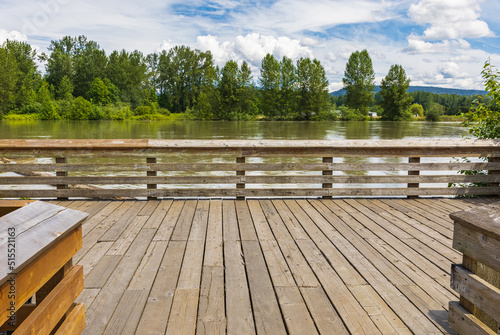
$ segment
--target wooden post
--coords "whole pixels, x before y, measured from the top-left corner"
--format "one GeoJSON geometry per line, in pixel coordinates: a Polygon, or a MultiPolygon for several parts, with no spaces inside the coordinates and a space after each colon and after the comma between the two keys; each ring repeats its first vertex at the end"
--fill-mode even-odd
{"type": "MultiPolygon", "coordinates": [[[[323,163],[333,163],[333,157],[323,157],[323,163]]],[[[333,175],[333,171],[331,170],[326,170],[322,171],[322,173],[323,176],[329,176],[333,175]]],[[[327,189],[331,189],[332,187],[332,183],[323,183],[322,186],[322,188],[327,189]]],[[[332,196],[330,195],[327,195],[323,196],[323,199],[332,199],[332,196]]]]}
{"type": "MultiPolygon", "coordinates": [[[[236,163],[245,163],[245,157],[237,157],[236,159],[236,163]]],[[[244,189],[245,187],[245,183],[237,183],[236,186],[237,189],[244,189]]],[[[243,176],[245,175],[245,171],[236,171],[236,175],[239,176],[243,176]]],[[[245,196],[237,196],[236,199],[239,200],[245,200],[245,196]]]]}
{"type": "MultiPolygon", "coordinates": [[[[66,164],[67,162],[67,158],[65,157],[59,157],[57,158],[56,159],[56,164],[66,164]]],[[[56,171],[56,176],[59,177],[66,177],[68,176],[68,172],[66,171],[56,171]]],[[[58,189],[68,189],[68,185],[66,184],[59,184],[55,186],[58,189]]],[[[59,197],[56,199],[61,200],[68,200],[68,197],[59,197]]]]}
{"type": "MultiPolygon", "coordinates": [[[[499,163],[500,161],[500,157],[489,157],[488,160],[489,162],[494,163],[499,163]]],[[[488,175],[496,175],[500,174],[500,171],[498,170],[488,170],[488,175]]],[[[499,185],[499,183],[497,182],[495,183],[488,183],[487,187],[498,187],[499,185]]],[[[497,195],[500,196],[500,194],[497,195]]]]}
{"type": "MultiPolygon", "coordinates": [[[[409,163],[420,163],[420,157],[409,157],[409,163]]],[[[419,188],[419,183],[408,183],[407,187],[410,188],[419,188]]],[[[420,171],[408,171],[408,174],[409,176],[414,175],[420,175],[420,171]]],[[[408,198],[418,198],[418,195],[409,195],[408,198]]]]}
{"type": "MultiPolygon", "coordinates": [[[[146,160],[147,164],[156,164],[157,162],[157,158],[147,158],[146,160]]],[[[149,171],[147,171],[147,176],[157,176],[157,171],[151,170],[149,171]]],[[[157,184],[147,184],[147,189],[157,189],[157,184]]],[[[152,197],[148,196],[147,199],[150,200],[155,200],[158,198],[156,197],[152,197]]]]}

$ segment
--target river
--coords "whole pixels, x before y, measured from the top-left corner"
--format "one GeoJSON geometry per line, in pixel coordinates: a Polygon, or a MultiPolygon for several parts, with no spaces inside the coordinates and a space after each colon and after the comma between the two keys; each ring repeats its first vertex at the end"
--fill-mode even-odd
{"type": "Polygon", "coordinates": [[[155,121],[151,122],[143,121],[0,121],[0,138],[5,139],[102,139],[128,139],[143,138],[166,139],[315,139],[398,139],[433,138],[445,139],[450,138],[460,138],[468,133],[459,123],[401,122],[379,121],[362,122],[322,121],[309,122],[293,121],[183,121],[155,121]]]}

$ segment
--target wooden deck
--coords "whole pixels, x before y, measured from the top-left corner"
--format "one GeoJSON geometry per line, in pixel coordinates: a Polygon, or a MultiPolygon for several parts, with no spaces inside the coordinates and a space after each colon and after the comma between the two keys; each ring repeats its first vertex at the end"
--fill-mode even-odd
{"type": "Polygon", "coordinates": [[[236,201],[230,200],[76,201],[53,202],[86,212],[91,215],[83,225],[84,245],[73,261],[84,266],[85,290],[77,300],[85,304],[87,325],[84,334],[324,334],[439,334],[453,333],[447,322],[448,302],[459,298],[450,288],[450,264],[461,261],[461,255],[451,248],[453,228],[449,213],[491,202],[497,199],[337,199],[333,200],[281,199],[236,201]]]}

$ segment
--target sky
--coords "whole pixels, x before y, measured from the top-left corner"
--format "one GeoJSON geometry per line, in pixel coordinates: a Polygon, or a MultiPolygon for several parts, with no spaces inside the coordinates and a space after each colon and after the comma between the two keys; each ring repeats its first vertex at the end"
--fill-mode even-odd
{"type": "Polygon", "coordinates": [[[280,59],[284,56],[297,60],[302,57],[317,58],[324,67],[330,84],[329,91],[340,90],[347,60],[353,51],[367,49],[372,59],[377,84],[386,76],[392,64],[402,65],[414,86],[435,86],[465,89],[483,89],[481,71],[486,60],[491,59],[492,64],[500,66],[500,0],[309,0],[305,1],[293,0],[215,0],[209,1],[187,0],[149,0],[144,2],[128,0],[0,0],[0,44],[7,39],[26,41],[40,52],[46,52],[52,40],[58,40],[66,36],[84,35],[95,41],[109,54],[114,50],[141,51],[145,54],[167,50],[176,45],[184,45],[204,51],[211,50],[217,65],[223,66],[228,60],[247,61],[252,67],[254,79],[258,79],[261,60],[268,52],[280,59]]]}

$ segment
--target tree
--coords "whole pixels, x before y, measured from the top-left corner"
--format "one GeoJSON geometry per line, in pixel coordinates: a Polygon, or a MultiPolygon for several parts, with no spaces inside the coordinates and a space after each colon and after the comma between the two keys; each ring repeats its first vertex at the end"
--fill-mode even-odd
{"type": "Polygon", "coordinates": [[[375,86],[374,81],[375,77],[371,59],[367,50],[366,49],[361,51],[356,51],[351,54],[347,63],[344,75],[343,82],[346,93],[346,105],[351,108],[355,109],[364,115],[368,115],[369,106],[374,102],[373,91],[375,86]]]}
{"type": "Polygon", "coordinates": [[[110,93],[108,88],[104,82],[99,78],[95,78],[92,83],[89,91],[87,94],[91,100],[91,102],[97,105],[103,106],[107,105],[111,102],[110,93]]]}
{"type": "Polygon", "coordinates": [[[480,139],[495,139],[500,138],[500,113],[499,109],[500,105],[500,73],[497,68],[492,65],[489,59],[485,64],[481,73],[487,94],[491,98],[493,106],[489,107],[475,99],[473,107],[464,115],[466,119],[463,124],[464,126],[469,127],[470,134],[480,139]]]}
{"type": "Polygon", "coordinates": [[[260,83],[262,96],[261,99],[261,110],[266,117],[271,119],[282,117],[280,110],[280,85],[281,81],[280,74],[280,65],[274,56],[268,53],[263,59],[261,63],[261,74],[260,83]]]}
{"type": "Polygon", "coordinates": [[[383,109],[383,118],[387,120],[398,121],[411,119],[411,113],[407,110],[411,103],[413,98],[406,93],[410,85],[410,79],[406,77],[405,71],[401,65],[392,65],[386,77],[381,82],[381,89],[380,93],[382,97],[381,105],[383,109]]]}
{"type": "Polygon", "coordinates": [[[425,114],[427,122],[428,121],[439,121],[444,113],[445,112],[445,108],[441,104],[434,102],[426,112],[425,114]]]}
{"type": "Polygon", "coordinates": [[[286,118],[290,117],[297,112],[297,91],[296,87],[297,81],[297,73],[296,68],[291,59],[284,56],[280,63],[280,84],[279,109],[279,113],[282,118],[286,118]]]}
{"type": "Polygon", "coordinates": [[[316,58],[312,62],[310,58],[302,58],[297,61],[297,75],[298,97],[298,111],[303,119],[310,120],[313,115],[317,115],[327,110],[329,100],[328,87],[328,81],[324,69],[316,58]]]}
{"type": "Polygon", "coordinates": [[[424,115],[424,111],[423,106],[417,103],[413,103],[408,109],[409,113],[413,116],[418,117],[423,117],[424,115]]]}
{"type": "Polygon", "coordinates": [[[91,118],[93,111],[93,107],[91,103],[82,97],[80,96],[75,99],[71,107],[70,114],[70,119],[75,120],[86,120],[91,119],[91,118]]]}
{"type": "Polygon", "coordinates": [[[0,116],[6,113],[13,107],[15,100],[15,90],[18,80],[18,71],[16,59],[9,54],[8,50],[4,46],[0,50],[0,116]]]}
{"type": "Polygon", "coordinates": [[[59,85],[59,87],[56,93],[56,97],[61,100],[65,100],[70,101],[73,99],[73,91],[74,91],[72,83],[68,76],[64,76],[61,81],[59,85]]]}

